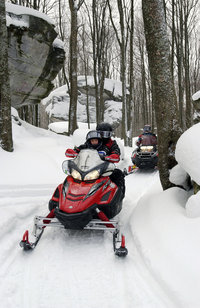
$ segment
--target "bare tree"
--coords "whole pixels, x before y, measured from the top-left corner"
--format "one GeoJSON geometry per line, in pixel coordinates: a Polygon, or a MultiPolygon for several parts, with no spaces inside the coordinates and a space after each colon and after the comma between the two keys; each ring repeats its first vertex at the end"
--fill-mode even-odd
{"type": "Polygon", "coordinates": [[[159,165],[160,179],[164,190],[171,186],[169,179],[169,170],[176,163],[174,155],[175,149],[175,145],[181,133],[180,125],[179,124],[176,104],[175,93],[169,60],[170,58],[170,52],[169,40],[167,34],[167,30],[164,11],[163,0],[149,0],[147,1],[143,0],[142,5],[144,24],[150,71],[156,115],[158,134],[159,165]]]}
{"type": "Polygon", "coordinates": [[[84,0],[77,1],[75,0],[69,0],[69,4],[71,15],[71,24],[70,45],[70,72],[69,76],[70,86],[70,96],[69,117],[69,122],[68,133],[71,134],[77,129],[77,118],[76,114],[77,110],[77,95],[78,97],[77,88],[77,42],[78,26],[77,13],[84,1],[84,0]]]}
{"type": "Polygon", "coordinates": [[[128,138],[129,136],[127,135],[128,129],[128,123],[127,118],[128,120],[127,109],[127,56],[126,52],[128,39],[128,34],[127,30],[126,23],[129,24],[125,17],[127,16],[125,8],[126,6],[123,0],[117,0],[117,6],[119,15],[120,29],[120,33],[119,35],[118,30],[114,21],[112,13],[112,8],[109,0],[107,0],[109,8],[111,21],[113,26],[120,49],[120,59],[121,65],[120,78],[122,82],[122,137],[124,140],[125,145],[128,145],[128,138]]]}
{"type": "MultiPolygon", "coordinates": [[[[67,39],[65,36],[65,24],[64,17],[66,14],[65,10],[66,10],[65,4],[62,3],[62,0],[58,0],[58,26],[59,36],[63,42],[67,39]]],[[[64,62],[62,70],[60,74],[60,86],[64,84],[67,84],[68,90],[69,92],[70,87],[68,78],[67,77],[65,66],[65,64],[64,62]]]]}
{"type": "Polygon", "coordinates": [[[0,3],[0,146],[5,150],[10,152],[13,151],[12,131],[11,112],[11,107],[10,86],[9,76],[8,59],[8,39],[6,21],[5,1],[1,0],[0,3]]]}
{"type": "Polygon", "coordinates": [[[167,2],[167,16],[169,27],[171,31],[171,68],[175,84],[177,81],[177,88],[178,106],[180,118],[181,126],[184,130],[185,127],[190,127],[192,123],[191,114],[192,114],[191,95],[191,67],[195,70],[195,65],[192,64],[192,58],[194,53],[196,41],[194,37],[195,29],[198,24],[198,0],[172,0],[167,2]]]}
{"type": "Polygon", "coordinates": [[[85,8],[88,16],[90,32],[92,44],[93,71],[94,80],[95,88],[96,110],[96,122],[99,123],[104,120],[104,99],[103,95],[104,89],[104,84],[106,72],[107,58],[108,43],[109,31],[109,21],[107,11],[107,1],[103,0],[99,1],[95,0],[92,0],[92,6],[90,10],[89,5],[85,3],[85,8]],[[92,15],[90,12],[92,9],[92,15]]]}
{"type": "Polygon", "coordinates": [[[85,28],[85,25],[83,24],[81,33],[80,34],[82,45],[82,50],[83,54],[80,54],[80,56],[82,60],[84,67],[85,82],[86,86],[86,109],[87,119],[88,127],[90,130],[90,119],[89,104],[88,81],[89,63],[88,65],[89,60],[89,56],[87,52],[88,47],[88,45],[86,49],[87,41],[87,36],[85,28]]]}
{"type": "Polygon", "coordinates": [[[129,98],[127,102],[127,128],[129,133],[128,134],[128,145],[131,146],[132,146],[132,141],[133,121],[133,105],[134,97],[133,99],[134,83],[134,63],[133,65],[134,57],[134,51],[133,53],[134,47],[133,43],[134,41],[134,0],[131,1],[130,18],[130,26],[129,30],[130,34],[130,44],[129,61],[130,65],[129,66],[129,98]]]}

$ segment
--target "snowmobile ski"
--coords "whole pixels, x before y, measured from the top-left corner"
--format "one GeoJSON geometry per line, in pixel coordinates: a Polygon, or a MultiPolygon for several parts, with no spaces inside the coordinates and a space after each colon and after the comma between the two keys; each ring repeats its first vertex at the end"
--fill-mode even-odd
{"type": "Polygon", "coordinates": [[[125,177],[126,176],[127,176],[131,174],[136,172],[139,168],[135,165],[129,165],[127,170],[127,168],[124,168],[123,172],[125,177]]]}
{"type": "Polygon", "coordinates": [[[125,236],[123,235],[121,235],[121,241],[120,239],[118,230],[116,230],[113,234],[113,247],[115,254],[116,255],[120,257],[124,257],[127,256],[128,252],[128,250],[125,246],[125,236]],[[121,244],[120,247],[117,248],[117,244],[119,243],[121,244]]]}
{"type": "Polygon", "coordinates": [[[34,228],[33,232],[35,239],[35,241],[34,242],[30,242],[29,239],[29,232],[30,231],[26,230],[20,243],[19,243],[22,248],[26,251],[34,249],[38,243],[44,231],[44,229],[50,222],[50,220],[53,216],[54,218],[54,209],[45,217],[43,217],[44,226],[38,228],[37,225],[37,217],[35,217],[34,222],[34,228]]]}
{"type": "MultiPolygon", "coordinates": [[[[95,230],[110,231],[113,235],[113,247],[115,255],[120,257],[124,257],[128,254],[128,250],[125,246],[125,236],[121,234],[121,240],[120,237],[120,231],[118,221],[113,219],[109,220],[103,212],[98,209],[96,209],[99,219],[92,219],[82,230],[95,230]],[[120,245],[120,247],[116,246],[120,245]]],[[[49,227],[55,227],[64,228],[63,223],[59,222],[57,218],[53,217],[49,217],[35,216],[34,221],[33,234],[35,238],[34,242],[29,242],[29,233],[27,229],[25,232],[22,240],[19,245],[26,251],[34,249],[38,243],[44,231],[44,228],[49,227]]],[[[52,213],[50,214],[48,216],[52,216],[52,213]]]]}
{"type": "Polygon", "coordinates": [[[21,242],[20,241],[20,246],[26,251],[34,249],[38,243],[44,231],[44,229],[42,229],[40,233],[36,236],[36,238],[34,242],[29,242],[29,234],[28,230],[26,230],[23,236],[23,238],[21,242]]]}

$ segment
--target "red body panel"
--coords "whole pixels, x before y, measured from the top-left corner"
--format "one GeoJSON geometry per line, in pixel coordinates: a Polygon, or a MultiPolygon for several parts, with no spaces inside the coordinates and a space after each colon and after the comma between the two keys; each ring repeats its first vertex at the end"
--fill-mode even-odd
{"type": "Polygon", "coordinates": [[[109,204],[113,198],[116,193],[118,189],[117,185],[110,181],[109,177],[102,177],[98,179],[94,182],[76,182],[70,175],[67,178],[68,187],[65,195],[63,192],[63,184],[58,185],[59,193],[59,209],[67,213],[73,213],[82,212],[90,207],[94,204],[102,205],[109,204]],[[95,185],[99,184],[99,182],[103,184],[93,193],[89,196],[87,196],[90,190],[95,185]]]}

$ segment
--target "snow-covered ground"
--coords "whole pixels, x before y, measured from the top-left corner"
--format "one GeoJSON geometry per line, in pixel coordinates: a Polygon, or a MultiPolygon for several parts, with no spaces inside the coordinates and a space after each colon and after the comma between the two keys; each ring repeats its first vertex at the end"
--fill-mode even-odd
{"type": "MultiPolygon", "coordinates": [[[[31,230],[34,216],[39,214],[44,215],[48,213],[47,204],[56,186],[64,180],[65,176],[61,169],[62,161],[66,159],[64,154],[66,149],[81,141],[88,127],[82,127],[71,137],[61,136],[49,131],[34,127],[24,122],[19,127],[15,121],[13,125],[14,153],[8,153],[0,149],[0,204],[1,214],[0,227],[1,231],[0,278],[0,297],[1,307],[10,308],[101,308],[137,308],[197,308],[200,304],[199,286],[200,282],[200,217],[192,218],[188,217],[185,207],[191,192],[187,192],[180,188],[173,188],[163,192],[160,184],[158,171],[144,172],[138,171],[126,177],[126,194],[121,212],[119,216],[126,238],[126,242],[129,253],[125,259],[120,259],[113,254],[111,233],[106,234],[83,231],[73,231],[46,229],[41,240],[35,250],[30,252],[23,252],[19,245],[23,232],[27,229],[31,230]]],[[[124,154],[124,159],[119,166],[123,168],[131,164],[130,156],[133,149],[125,147],[124,154]]]]}

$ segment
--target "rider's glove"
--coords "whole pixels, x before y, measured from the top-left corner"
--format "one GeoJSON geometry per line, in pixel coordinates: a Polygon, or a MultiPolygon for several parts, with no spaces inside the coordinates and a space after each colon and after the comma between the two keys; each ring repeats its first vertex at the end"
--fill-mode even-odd
{"type": "Polygon", "coordinates": [[[105,156],[105,160],[110,162],[113,163],[118,163],[120,160],[120,156],[117,154],[112,154],[109,156],[105,156]]]}
{"type": "Polygon", "coordinates": [[[76,152],[72,149],[67,149],[65,153],[66,157],[74,158],[79,154],[76,152]]]}
{"type": "Polygon", "coordinates": [[[105,160],[106,152],[104,151],[98,151],[98,153],[101,159],[104,160],[105,160]]]}

